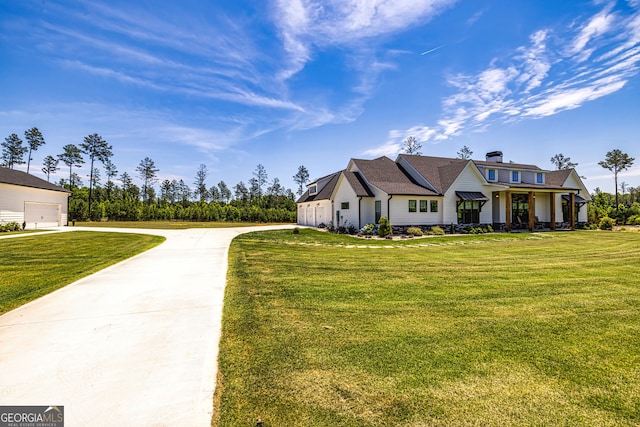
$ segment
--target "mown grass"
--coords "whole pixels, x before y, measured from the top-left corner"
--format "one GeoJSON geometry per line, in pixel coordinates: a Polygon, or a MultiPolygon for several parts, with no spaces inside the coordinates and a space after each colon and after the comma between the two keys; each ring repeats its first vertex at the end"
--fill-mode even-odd
{"type": "Polygon", "coordinates": [[[202,228],[220,228],[245,227],[267,225],[273,225],[273,224],[241,222],[223,222],[171,221],[115,221],[93,222],[81,222],[77,221],[74,226],[93,227],[133,228],[150,229],[179,229],[202,228]]]}
{"type": "Polygon", "coordinates": [[[635,272],[640,255],[640,236],[636,233],[586,232],[463,236],[396,242],[356,241],[307,229],[296,236],[290,230],[240,235],[232,244],[224,310],[213,426],[254,425],[259,417],[265,426],[381,426],[640,425],[640,279],[635,272]]]}
{"type": "Polygon", "coordinates": [[[71,232],[42,235],[24,236],[11,239],[0,239],[0,314],[4,313],[37,298],[120,261],[147,250],[163,242],[166,238],[158,236],[135,234],[75,231],[71,232]]]}

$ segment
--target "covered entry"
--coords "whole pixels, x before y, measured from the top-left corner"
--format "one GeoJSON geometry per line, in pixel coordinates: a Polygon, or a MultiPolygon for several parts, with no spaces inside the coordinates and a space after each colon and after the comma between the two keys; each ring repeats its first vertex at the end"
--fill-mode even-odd
{"type": "Polygon", "coordinates": [[[39,228],[57,226],[61,226],[61,205],[53,203],[25,202],[25,214],[24,218],[28,228],[39,228]]]}
{"type": "Polygon", "coordinates": [[[476,224],[480,223],[480,213],[484,205],[489,199],[481,192],[468,192],[456,191],[456,196],[458,197],[457,206],[457,214],[458,224],[476,224]]]}

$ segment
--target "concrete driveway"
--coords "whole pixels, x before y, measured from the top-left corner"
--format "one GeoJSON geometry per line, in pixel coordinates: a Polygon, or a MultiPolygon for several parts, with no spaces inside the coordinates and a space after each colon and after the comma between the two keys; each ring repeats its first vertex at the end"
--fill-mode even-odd
{"type": "MultiPolygon", "coordinates": [[[[168,241],[155,248],[76,282],[0,317],[0,405],[64,405],[66,426],[209,426],[211,418],[229,244],[234,237],[244,232],[290,227],[277,225],[225,229],[153,230],[109,229],[89,229],[95,231],[139,232],[166,236],[168,241]]],[[[75,228],[62,228],[71,232],[75,228]]]]}

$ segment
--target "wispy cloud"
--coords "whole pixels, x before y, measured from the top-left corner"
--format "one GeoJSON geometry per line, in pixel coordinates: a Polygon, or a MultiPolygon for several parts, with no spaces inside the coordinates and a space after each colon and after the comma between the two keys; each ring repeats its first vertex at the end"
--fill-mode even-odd
{"type": "Polygon", "coordinates": [[[390,147],[412,134],[422,142],[436,142],[443,141],[467,131],[482,131],[492,122],[507,122],[529,118],[542,118],[580,107],[586,103],[619,91],[630,79],[638,74],[640,61],[640,10],[626,16],[613,9],[614,3],[607,2],[598,13],[582,21],[575,21],[564,28],[541,29],[530,35],[529,44],[514,49],[511,56],[493,60],[487,68],[475,74],[459,74],[449,77],[447,83],[457,91],[442,100],[443,114],[434,126],[425,127],[429,132],[416,133],[416,128],[390,131],[385,147],[390,147]]]}
{"type": "Polygon", "coordinates": [[[280,30],[286,51],[289,53],[288,66],[282,73],[282,77],[286,79],[300,71],[311,58],[314,49],[330,45],[353,46],[376,37],[387,35],[418,23],[424,24],[446,8],[454,4],[457,0],[407,0],[400,2],[389,0],[277,0],[276,5],[276,23],[280,30]]]}

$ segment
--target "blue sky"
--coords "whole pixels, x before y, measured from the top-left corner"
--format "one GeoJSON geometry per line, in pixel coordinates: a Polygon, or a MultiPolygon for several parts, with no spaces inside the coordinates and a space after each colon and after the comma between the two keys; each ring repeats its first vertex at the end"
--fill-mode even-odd
{"type": "MultiPolygon", "coordinates": [[[[422,155],[453,157],[464,146],[470,147],[476,159],[483,159],[486,151],[503,150],[505,160],[553,169],[550,158],[559,152],[572,159],[590,191],[597,187],[613,193],[613,175],[597,164],[610,149],[619,148],[638,160],[619,180],[640,187],[640,0],[601,1],[511,0],[398,0],[131,1],[0,0],[0,138],[38,126],[48,143],[33,154],[32,170],[39,171],[43,156],[60,154],[65,143],[79,145],[87,134],[98,133],[113,146],[114,164],[136,178],[135,168],[145,156],[154,159],[161,179],[184,179],[191,187],[200,164],[207,165],[209,187],[223,180],[230,186],[249,180],[258,163],[265,167],[269,177],[296,191],[292,178],[300,165],[305,165],[313,179],[344,168],[350,158],[374,158],[385,154],[395,160],[405,138],[412,135],[422,143],[422,155]]],[[[87,183],[88,168],[78,170],[87,183]]],[[[54,179],[66,177],[63,170],[54,179]]]]}

